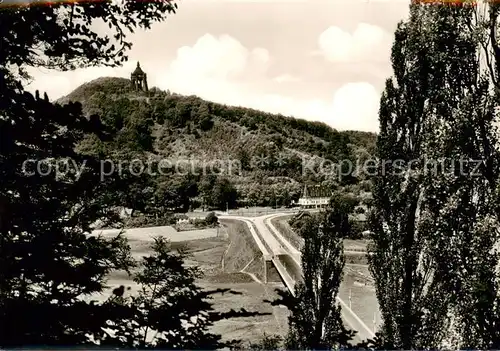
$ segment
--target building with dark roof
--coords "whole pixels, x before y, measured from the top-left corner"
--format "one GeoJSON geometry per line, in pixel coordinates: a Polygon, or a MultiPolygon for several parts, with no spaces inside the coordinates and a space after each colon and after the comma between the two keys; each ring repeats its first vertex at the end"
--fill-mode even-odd
{"type": "Polygon", "coordinates": [[[301,208],[321,208],[326,207],[329,203],[330,199],[332,195],[332,191],[329,189],[321,186],[317,186],[309,187],[305,184],[303,192],[297,203],[301,208]]]}
{"type": "Polygon", "coordinates": [[[132,85],[135,90],[148,92],[147,76],[145,72],[141,69],[140,64],[141,63],[137,62],[137,66],[133,73],[131,73],[131,77],[132,85]]]}

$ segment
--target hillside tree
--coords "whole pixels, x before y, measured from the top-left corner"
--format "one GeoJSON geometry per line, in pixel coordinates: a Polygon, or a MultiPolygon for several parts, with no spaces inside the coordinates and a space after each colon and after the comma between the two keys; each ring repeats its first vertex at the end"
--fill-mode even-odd
{"type": "MultiPolygon", "coordinates": [[[[443,273],[441,277],[446,283],[447,293],[451,296],[450,319],[448,334],[445,339],[445,345],[454,348],[497,349],[500,345],[500,333],[496,327],[500,322],[499,298],[500,284],[497,268],[500,257],[498,250],[499,231],[498,168],[498,113],[495,108],[499,104],[494,80],[483,63],[484,54],[479,42],[490,35],[476,18],[474,7],[465,7],[458,11],[443,7],[437,12],[434,20],[435,32],[440,33],[433,42],[434,57],[438,57],[448,69],[434,73],[433,79],[446,89],[433,91],[433,104],[438,112],[431,120],[433,131],[439,131],[439,135],[427,142],[428,153],[446,161],[433,169],[433,177],[426,177],[425,187],[427,195],[422,207],[425,217],[425,226],[435,226],[435,235],[430,243],[434,250],[435,263],[443,273]],[[446,46],[446,55],[438,55],[446,46]]],[[[489,7],[498,7],[493,3],[489,7]]]]}

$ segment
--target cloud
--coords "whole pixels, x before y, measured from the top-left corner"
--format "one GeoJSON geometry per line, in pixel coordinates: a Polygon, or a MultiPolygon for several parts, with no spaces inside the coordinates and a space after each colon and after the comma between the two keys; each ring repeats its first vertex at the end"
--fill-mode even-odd
{"type": "Polygon", "coordinates": [[[301,79],[298,77],[288,74],[284,74],[273,78],[273,81],[280,83],[297,82],[299,82],[301,79]]]}
{"type": "Polygon", "coordinates": [[[324,122],[335,128],[344,130],[351,129],[370,131],[378,131],[378,101],[380,95],[370,83],[350,83],[337,90],[330,101],[318,99],[299,99],[277,93],[267,93],[259,91],[257,83],[250,87],[246,82],[270,82],[278,83],[299,81],[299,79],[289,74],[284,74],[270,79],[265,75],[272,60],[267,50],[262,48],[248,49],[236,39],[228,35],[217,37],[207,34],[197,40],[194,45],[181,47],[177,52],[177,56],[167,71],[156,83],[162,88],[184,94],[193,94],[212,101],[232,105],[248,107],[272,113],[280,113],[284,115],[324,122]]]}
{"type": "Polygon", "coordinates": [[[357,62],[361,61],[366,62],[388,62],[390,55],[390,50],[392,43],[392,35],[385,31],[380,27],[360,22],[352,34],[338,27],[332,26],[328,28],[318,36],[318,44],[319,50],[313,53],[322,55],[328,60],[332,62],[357,62]]]}
{"type": "Polygon", "coordinates": [[[212,101],[229,104],[238,104],[241,95],[245,93],[244,89],[248,82],[256,82],[266,80],[267,71],[272,60],[267,49],[258,47],[249,49],[236,39],[226,34],[219,36],[206,34],[201,37],[191,46],[184,46],[178,49],[176,57],[162,74],[157,75],[156,85],[163,89],[167,89],[182,94],[193,94],[212,101]]]}
{"type": "Polygon", "coordinates": [[[170,64],[170,77],[176,80],[203,79],[230,80],[241,78],[245,75],[263,74],[267,69],[270,58],[269,52],[265,49],[261,48],[256,48],[249,50],[234,38],[226,34],[216,37],[210,34],[206,34],[199,38],[193,46],[185,46],[178,49],[176,59],[170,64]]]}
{"type": "Polygon", "coordinates": [[[332,121],[328,124],[333,125],[337,125],[339,129],[354,129],[366,131],[374,131],[378,130],[378,114],[380,99],[380,94],[372,85],[364,82],[358,83],[348,83],[336,91],[333,101],[332,116],[332,121]]]}

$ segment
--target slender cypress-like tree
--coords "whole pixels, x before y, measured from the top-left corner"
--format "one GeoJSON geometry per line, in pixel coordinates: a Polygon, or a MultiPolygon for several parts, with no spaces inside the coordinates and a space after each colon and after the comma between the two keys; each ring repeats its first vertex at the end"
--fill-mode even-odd
{"type": "Polygon", "coordinates": [[[380,166],[375,182],[374,199],[375,206],[371,218],[373,237],[370,260],[370,267],[376,283],[377,294],[383,317],[383,325],[380,335],[383,346],[393,348],[438,348],[444,346],[474,348],[491,348],[497,345],[498,333],[493,331],[497,324],[497,287],[495,281],[495,267],[498,257],[494,250],[497,234],[495,212],[498,208],[495,192],[497,182],[493,98],[488,80],[481,75],[477,27],[470,7],[452,7],[442,4],[430,6],[411,5],[409,20],[397,28],[392,56],[394,78],[387,81],[385,92],[381,100],[380,117],[381,131],[377,147],[380,166]]]}
{"type": "Polygon", "coordinates": [[[29,66],[65,69],[98,65],[116,65],[126,60],[125,52],[132,45],[124,39],[127,30],[140,27],[148,29],[151,23],[164,20],[177,7],[173,3],[164,1],[139,4],[130,0],[120,4],[103,2],[23,6],[0,11],[0,319],[0,347],[63,345],[85,344],[93,333],[102,326],[96,323],[99,314],[107,311],[94,303],[83,301],[86,295],[99,292],[104,288],[105,277],[111,270],[130,267],[131,262],[126,243],[120,236],[110,241],[97,237],[87,237],[95,220],[110,218],[111,199],[108,184],[100,179],[100,164],[96,158],[85,157],[74,150],[84,133],[100,133],[103,127],[96,118],[85,119],[79,104],[60,106],[50,103],[47,95],[34,97],[23,90],[29,66]],[[100,35],[91,29],[94,21],[101,19],[108,24],[115,35],[100,35]]]}
{"type": "Polygon", "coordinates": [[[300,229],[300,234],[304,239],[304,245],[302,249],[302,270],[303,280],[297,283],[294,298],[287,292],[281,302],[289,308],[291,314],[289,318],[289,331],[285,341],[287,349],[332,349],[340,347],[350,347],[349,342],[356,333],[345,327],[341,318],[341,308],[336,300],[340,284],[342,280],[345,258],[343,252],[343,238],[347,236],[350,230],[349,220],[348,216],[352,208],[340,195],[334,195],[328,209],[318,217],[307,217],[300,229]]]}
{"type": "Polygon", "coordinates": [[[498,176],[497,128],[498,118],[495,108],[495,94],[493,81],[483,70],[479,39],[488,35],[474,17],[472,8],[466,7],[458,11],[443,6],[435,10],[433,30],[438,34],[431,44],[436,62],[446,63],[446,69],[433,74],[433,78],[442,89],[434,92],[431,102],[436,112],[432,117],[433,131],[426,146],[428,154],[442,162],[426,169],[430,173],[425,180],[426,198],[422,205],[426,226],[434,228],[434,234],[429,241],[433,256],[440,273],[440,279],[445,282],[446,291],[452,302],[448,313],[450,324],[444,345],[455,348],[498,348],[500,339],[498,299],[499,285],[496,270],[500,257],[495,246],[499,239],[498,226],[498,196],[497,192],[498,176]]]}

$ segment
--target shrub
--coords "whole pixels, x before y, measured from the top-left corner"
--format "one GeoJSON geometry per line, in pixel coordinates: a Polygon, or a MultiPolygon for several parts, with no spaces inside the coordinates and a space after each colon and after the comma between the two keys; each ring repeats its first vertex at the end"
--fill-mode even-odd
{"type": "Polygon", "coordinates": [[[362,233],[367,230],[367,226],[365,222],[356,220],[351,220],[350,223],[350,232],[348,237],[351,239],[360,239],[364,236],[363,235],[362,233]]]}
{"type": "Polygon", "coordinates": [[[177,218],[174,216],[169,214],[161,217],[156,217],[141,215],[137,217],[133,217],[128,219],[125,224],[125,227],[130,228],[139,228],[159,226],[170,226],[176,224],[177,218]]]}
{"type": "Polygon", "coordinates": [[[367,208],[371,208],[373,204],[373,198],[366,198],[362,200],[363,206],[364,204],[367,208]]]}
{"type": "Polygon", "coordinates": [[[205,221],[206,225],[211,226],[213,226],[217,224],[218,222],[218,218],[215,214],[214,212],[209,212],[205,218],[205,221]]]}

